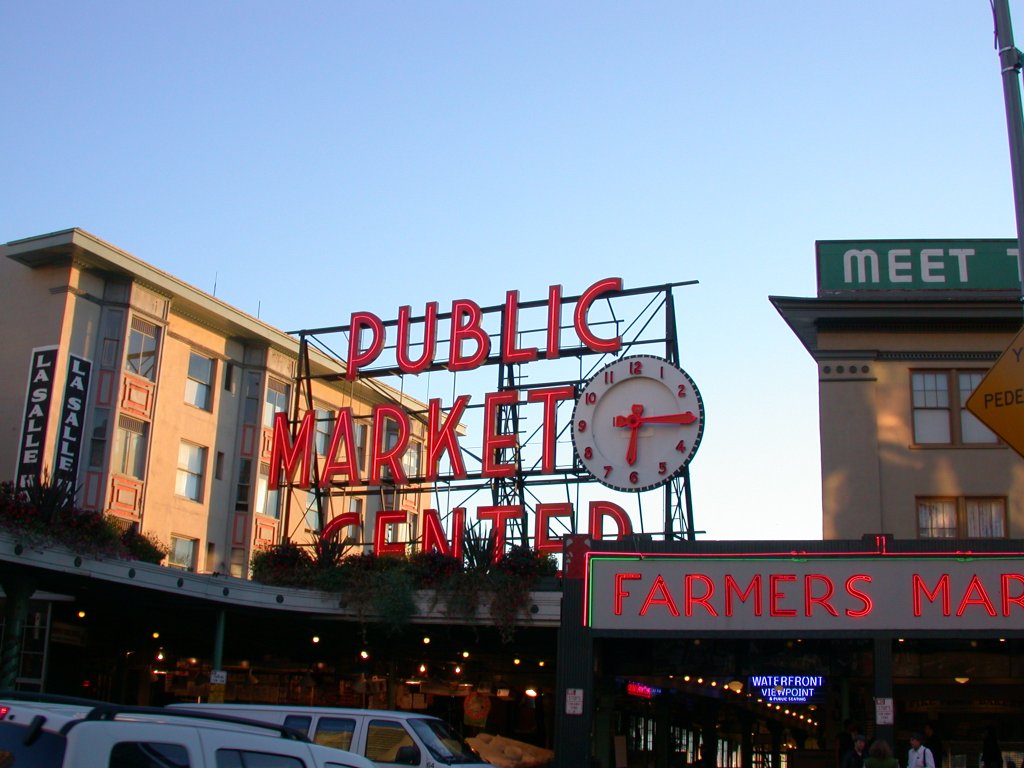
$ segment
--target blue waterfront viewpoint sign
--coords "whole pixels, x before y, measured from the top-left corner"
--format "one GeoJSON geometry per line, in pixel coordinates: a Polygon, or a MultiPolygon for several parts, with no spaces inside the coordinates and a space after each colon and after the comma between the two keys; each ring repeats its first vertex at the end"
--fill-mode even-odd
{"type": "Polygon", "coordinates": [[[866,292],[979,291],[1020,292],[1021,284],[1018,272],[1017,241],[1010,239],[987,239],[983,240],[857,240],[817,241],[816,246],[819,297],[831,295],[866,292]]]}

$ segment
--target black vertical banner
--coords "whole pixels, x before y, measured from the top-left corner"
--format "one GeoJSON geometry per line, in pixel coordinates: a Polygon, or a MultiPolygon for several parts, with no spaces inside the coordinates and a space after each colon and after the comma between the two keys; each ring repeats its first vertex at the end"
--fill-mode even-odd
{"type": "Polygon", "coordinates": [[[17,469],[15,477],[16,487],[20,489],[38,483],[43,473],[43,447],[52,397],[53,381],[57,355],[57,347],[35,348],[31,355],[24,417],[19,448],[17,469]]]}
{"type": "Polygon", "coordinates": [[[91,361],[74,355],[69,355],[67,373],[56,444],[54,483],[64,485],[73,490],[77,485],[77,477],[84,433],[85,407],[88,401],[88,394],[91,370],[91,361]]]}

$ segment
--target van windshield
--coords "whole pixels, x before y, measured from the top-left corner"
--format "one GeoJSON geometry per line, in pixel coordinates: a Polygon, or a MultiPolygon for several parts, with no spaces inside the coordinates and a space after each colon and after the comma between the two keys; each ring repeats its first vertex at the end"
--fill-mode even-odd
{"type": "Polygon", "coordinates": [[[451,733],[444,722],[438,719],[414,718],[408,721],[410,726],[430,752],[434,759],[450,764],[470,763],[479,764],[480,760],[470,749],[467,745],[451,733]]]}

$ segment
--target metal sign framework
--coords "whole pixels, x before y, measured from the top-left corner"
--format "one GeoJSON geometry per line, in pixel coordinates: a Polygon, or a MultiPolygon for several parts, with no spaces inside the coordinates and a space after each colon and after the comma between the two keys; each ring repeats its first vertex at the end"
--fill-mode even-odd
{"type": "MultiPolygon", "coordinates": [[[[432,484],[423,475],[411,473],[402,487],[385,477],[380,486],[336,484],[321,489],[319,467],[313,462],[313,481],[306,513],[314,512],[322,530],[334,500],[339,499],[347,512],[349,498],[380,493],[380,509],[398,509],[401,494],[430,492],[445,528],[451,531],[453,509],[464,506],[478,494],[490,494],[485,503],[496,506],[520,505],[523,515],[509,525],[505,540],[529,547],[530,520],[538,503],[552,500],[573,502],[576,513],[567,518],[551,518],[553,537],[576,533],[581,496],[599,483],[581,464],[568,438],[574,401],[562,401],[557,408],[557,444],[560,458],[553,473],[542,471],[539,458],[541,429],[531,425],[523,401],[498,407],[497,432],[517,435],[516,447],[498,449],[495,462],[515,464],[515,473],[508,477],[484,477],[479,470],[483,458],[465,445],[459,447],[468,472],[462,477],[442,473],[432,484]]],[[[498,371],[496,392],[529,390],[571,385],[577,394],[588,377],[616,356],[639,353],[659,354],[678,366],[680,360],[674,289],[696,284],[695,280],[609,292],[589,308],[589,327],[621,337],[622,347],[616,354],[595,352],[571,335],[573,323],[559,323],[558,334],[573,342],[560,348],[557,360],[534,360],[528,363],[505,363],[499,353],[490,352],[478,369],[498,371]]],[[[293,331],[300,341],[291,422],[294,431],[303,412],[315,409],[314,381],[335,382],[345,380],[344,356],[335,349],[348,350],[352,326],[342,325],[293,331]],[[331,371],[313,372],[311,350],[337,363],[331,371]]],[[[667,541],[696,540],[688,465],[659,490],[625,494],[643,522],[643,502],[661,490],[661,531],[638,531],[667,541]]],[[[432,361],[420,375],[404,375],[392,359],[380,365],[361,369],[357,381],[388,402],[408,401],[407,384],[432,375],[451,377],[453,394],[467,374],[449,372],[445,363],[432,361]]],[[[505,304],[481,307],[482,324],[490,337],[505,338],[505,304]]],[[[547,328],[525,327],[528,314],[545,311],[548,300],[519,302],[520,324],[517,334],[522,340],[547,332],[547,328]]],[[[410,419],[426,424],[427,408],[407,410],[410,419]]],[[[484,403],[469,403],[464,419],[478,418],[484,403]]],[[[452,318],[451,313],[437,314],[438,329],[452,318]]],[[[575,304],[581,296],[560,297],[562,306],[575,304]]],[[[409,320],[412,327],[421,327],[425,319],[422,315],[409,320]]],[[[398,320],[384,321],[384,329],[394,329],[398,320]]],[[[439,349],[452,342],[438,334],[439,349]]],[[[386,356],[393,356],[394,344],[384,346],[386,356]]],[[[285,511],[284,531],[293,531],[285,511]]],[[[293,528],[300,529],[304,521],[299,519],[293,528]]]]}

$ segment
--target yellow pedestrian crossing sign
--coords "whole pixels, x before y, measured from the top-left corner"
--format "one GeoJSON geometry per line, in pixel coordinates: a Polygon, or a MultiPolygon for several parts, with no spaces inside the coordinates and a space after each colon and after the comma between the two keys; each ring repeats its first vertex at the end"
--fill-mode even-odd
{"type": "Polygon", "coordinates": [[[967,409],[1020,455],[1024,457],[1024,329],[1022,329],[1002,354],[965,403],[967,409]]]}

